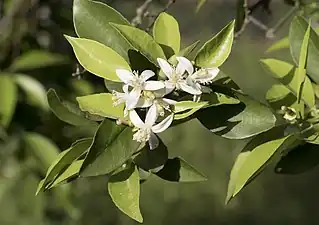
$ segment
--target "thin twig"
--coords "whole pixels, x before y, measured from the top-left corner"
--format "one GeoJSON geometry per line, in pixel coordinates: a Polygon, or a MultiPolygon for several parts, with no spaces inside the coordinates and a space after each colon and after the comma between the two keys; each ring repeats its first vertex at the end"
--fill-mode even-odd
{"type": "Polygon", "coordinates": [[[145,14],[148,10],[149,7],[153,0],[145,0],[145,1],[141,6],[136,9],[136,16],[132,19],[131,24],[134,26],[138,26],[143,23],[143,19],[145,18],[145,14]]]}

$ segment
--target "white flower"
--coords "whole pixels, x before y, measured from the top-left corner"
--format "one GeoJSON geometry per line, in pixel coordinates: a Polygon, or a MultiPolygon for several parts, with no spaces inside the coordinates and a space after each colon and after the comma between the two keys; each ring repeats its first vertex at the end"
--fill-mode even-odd
{"type": "Polygon", "coordinates": [[[168,80],[169,81],[165,81],[165,85],[168,92],[168,93],[174,90],[175,88],[186,92],[194,95],[198,95],[201,94],[201,90],[194,84],[196,83],[190,83],[186,82],[185,78],[188,76],[193,74],[194,70],[192,63],[187,59],[184,57],[176,57],[178,63],[176,67],[171,66],[165,59],[159,58],[157,60],[163,73],[167,76],[168,80]],[[189,75],[186,75],[186,71],[187,73],[189,75]]]}
{"type": "Polygon", "coordinates": [[[161,81],[146,81],[151,77],[155,75],[155,73],[154,72],[150,70],[146,70],[142,72],[140,76],[136,72],[132,72],[128,70],[124,69],[117,69],[116,72],[117,75],[123,83],[124,82],[127,86],[131,86],[133,88],[130,94],[130,96],[128,104],[130,107],[128,107],[129,110],[135,107],[140,97],[142,90],[146,90],[150,91],[162,89],[165,87],[164,83],[161,81]]]}
{"type": "Polygon", "coordinates": [[[128,112],[128,110],[130,110],[134,108],[136,104],[136,99],[138,99],[140,94],[139,91],[135,90],[129,92],[128,87],[129,89],[128,85],[123,85],[123,93],[115,91],[112,92],[113,96],[113,98],[112,98],[114,102],[113,105],[115,106],[120,104],[125,103],[124,116],[127,116],[128,112]]]}
{"type": "Polygon", "coordinates": [[[159,123],[155,125],[155,123],[158,117],[158,113],[156,105],[152,105],[149,109],[146,115],[145,122],[145,123],[141,120],[139,116],[136,112],[135,110],[130,111],[129,114],[130,119],[133,124],[136,128],[138,128],[137,132],[133,135],[133,140],[135,140],[138,142],[144,142],[148,141],[151,150],[155,149],[159,144],[159,141],[155,133],[159,133],[162,132],[168,128],[171,124],[173,120],[173,114],[170,115],[163,120],[159,123]]]}
{"type": "Polygon", "coordinates": [[[204,93],[209,93],[211,92],[210,88],[202,85],[202,84],[206,85],[205,84],[211,83],[213,79],[217,76],[220,70],[216,67],[214,68],[202,68],[198,70],[194,73],[190,75],[186,78],[186,82],[192,86],[196,86],[199,89],[204,93]]]}

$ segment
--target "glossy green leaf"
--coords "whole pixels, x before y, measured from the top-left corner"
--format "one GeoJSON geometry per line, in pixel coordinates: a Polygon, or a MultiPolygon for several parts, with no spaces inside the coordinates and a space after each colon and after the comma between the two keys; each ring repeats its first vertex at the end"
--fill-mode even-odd
{"type": "Polygon", "coordinates": [[[19,74],[18,74],[14,76],[16,82],[26,94],[27,100],[29,104],[40,108],[44,110],[48,110],[49,108],[48,102],[47,99],[46,91],[44,87],[40,82],[33,78],[27,75],[19,74]]]}
{"type": "MultiPolygon", "coordinates": [[[[298,16],[293,19],[293,20],[291,24],[289,33],[290,49],[293,58],[297,65],[300,57],[300,52],[305,33],[308,27],[308,25],[307,21],[303,18],[299,16],[298,16]]],[[[310,36],[308,49],[307,66],[307,74],[317,83],[319,83],[319,37],[317,33],[311,28],[310,29],[310,36]]]]}
{"type": "Polygon", "coordinates": [[[120,80],[116,73],[116,69],[122,69],[131,70],[127,62],[120,55],[110,48],[98,42],[92,40],[81,38],[74,38],[69,36],[65,36],[69,42],[72,46],[76,56],[80,64],[88,71],[102,78],[114,81],[120,81],[120,80]]]}
{"type": "Polygon", "coordinates": [[[234,21],[232,21],[210,40],[204,44],[204,46],[199,50],[195,59],[195,64],[200,67],[206,67],[204,68],[214,67],[218,67],[222,65],[226,60],[228,57],[230,53],[233,41],[234,33],[234,21]]]}
{"type": "Polygon", "coordinates": [[[290,38],[286,37],[282,39],[281,39],[273,44],[267,49],[266,53],[269,53],[283,49],[289,48],[289,39],[290,38]]]}
{"type": "Polygon", "coordinates": [[[92,138],[87,138],[76,141],[69,149],[68,149],[60,153],[55,160],[51,165],[48,170],[44,179],[41,183],[41,185],[38,189],[39,191],[43,189],[49,184],[50,184],[56,180],[56,178],[60,177],[61,173],[64,173],[64,170],[67,168],[78,158],[85,152],[88,150],[92,142],[92,138]]]}
{"type": "Polygon", "coordinates": [[[8,127],[11,121],[16,107],[17,101],[17,88],[13,78],[9,75],[3,74],[0,73],[0,126],[8,127]]]}
{"type": "Polygon", "coordinates": [[[73,19],[76,32],[79,37],[94,40],[103,44],[111,48],[125,59],[128,61],[129,59],[128,55],[128,51],[131,47],[127,42],[109,23],[112,22],[118,24],[129,25],[129,22],[117,11],[111,7],[103,3],[98,1],[84,0],[74,0],[73,11],[73,19]]]}
{"type": "MultiPolygon", "coordinates": [[[[265,67],[267,71],[269,71],[271,75],[275,77],[278,81],[284,85],[297,97],[298,95],[300,85],[298,75],[296,74],[297,72],[293,65],[283,61],[275,59],[262,59],[261,61],[263,66],[265,67]]],[[[305,77],[303,92],[301,98],[310,108],[313,107],[315,99],[314,98],[314,93],[312,85],[310,79],[307,77],[305,77]]]]}
{"type": "Polygon", "coordinates": [[[123,35],[130,44],[138,51],[142,54],[149,60],[156,65],[157,65],[157,58],[161,58],[166,59],[166,57],[162,49],[150,35],[144,31],[134,27],[123,25],[122,25],[111,23],[111,25],[117,29],[119,33],[123,35]]]}
{"type": "Polygon", "coordinates": [[[50,66],[54,66],[68,63],[68,59],[64,56],[59,54],[53,53],[47,51],[41,50],[34,50],[27,52],[16,58],[9,68],[10,71],[22,71],[41,68],[50,66]]]}
{"type": "Polygon", "coordinates": [[[230,179],[228,186],[227,197],[226,202],[227,202],[234,197],[243,189],[245,185],[255,177],[271,158],[275,153],[277,151],[279,151],[281,146],[284,146],[284,143],[289,140],[290,136],[274,139],[270,140],[272,139],[266,133],[256,137],[249,142],[244,148],[237,158],[231,172],[230,179]]]}
{"type": "Polygon", "coordinates": [[[201,122],[203,126],[210,130],[214,133],[223,137],[231,139],[243,139],[254,136],[258,134],[262,133],[272,128],[276,125],[276,118],[271,109],[264,105],[260,104],[260,103],[249,98],[249,97],[238,94],[239,100],[242,102],[238,104],[224,104],[203,109],[197,112],[196,115],[197,119],[201,122]]]}
{"type": "Polygon", "coordinates": [[[202,108],[206,106],[209,103],[207,102],[200,102],[186,101],[182,101],[180,102],[179,102],[174,105],[174,109],[176,114],[174,114],[174,119],[177,120],[183,119],[188,117],[192,115],[202,108]]]}
{"type": "Polygon", "coordinates": [[[132,166],[118,173],[113,175],[110,179],[108,183],[108,191],[114,204],[124,213],[133,219],[141,223],[143,222],[143,218],[141,214],[139,205],[140,191],[140,181],[139,174],[138,170],[136,166],[132,166]]]}
{"type": "Polygon", "coordinates": [[[308,143],[306,143],[296,147],[296,148],[288,152],[288,154],[283,156],[280,161],[276,164],[275,172],[281,174],[298,174],[306,172],[312,169],[318,165],[319,163],[319,146],[317,145],[312,144],[308,143]]]}
{"type": "Polygon", "coordinates": [[[280,110],[282,106],[292,107],[295,108],[295,104],[297,104],[297,97],[284,85],[280,83],[279,84],[275,84],[267,91],[266,96],[265,96],[271,107],[276,110],[280,110]]]}
{"type": "Polygon", "coordinates": [[[28,132],[24,134],[23,138],[26,150],[26,151],[35,156],[36,159],[38,160],[42,167],[42,171],[44,172],[47,170],[57,157],[60,151],[58,147],[49,139],[41,134],[28,132]]]}
{"type": "Polygon", "coordinates": [[[164,166],[160,171],[156,173],[156,175],[165,180],[173,182],[193,182],[206,181],[207,179],[205,176],[198,171],[192,166],[184,160],[180,158],[176,157],[175,158],[169,159],[167,161],[164,166]]]}
{"type": "Polygon", "coordinates": [[[157,18],[154,24],[153,29],[153,36],[156,42],[161,45],[165,53],[169,53],[165,55],[171,56],[170,55],[178,53],[180,50],[181,37],[179,29],[179,25],[175,18],[167,13],[163,12],[157,17],[157,18]]]}
{"type": "MultiPolygon", "coordinates": [[[[178,62],[176,58],[178,56],[180,56],[188,58],[189,60],[193,60],[193,57],[192,59],[191,55],[196,47],[197,47],[200,42],[201,41],[197,41],[192,44],[179,51],[179,52],[174,55],[170,57],[168,61],[172,64],[175,65],[177,65],[178,62]]],[[[162,72],[163,71],[160,71],[160,75],[162,72]]]]}
{"type": "Polygon", "coordinates": [[[116,105],[118,106],[113,106],[112,94],[108,93],[102,93],[100,94],[96,94],[79,97],[76,98],[82,111],[86,111],[90,113],[91,114],[109,118],[114,119],[124,119],[124,104],[116,105]]]}
{"type": "Polygon", "coordinates": [[[208,102],[206,106],[205,104],[205,108],[208,107],[212,106],[216,106],[224,104],[237,104],[241,101],[236,98],[226,95],[222,93],[214,92],[211,93],[207,94],[202,94],[201,97],[201,101],[206,101],[208,102]]]}
{"type": "Polygon", "coordinates": [[[50,89],[47,93],[48,102],[51,109],[54,114],[61,120],[72,125],[79,126],[96,126],[95,122],[85,118],[83,114],[78,114],[72,111],[63,104],[53,89],[50,89]]]}
{"type": "Polygon", "coordinates": [[[117,125],[115,121],[107,119],[105,119],[100,125],[94,137],[93,143],[89,150],[82,167],[81,170],[80,176],[84,177],[91,176],[96,176],[101,175],[108,174],[112,172],[123,164],[127,160],[137,151],[141,144],[133,140],[133,133],[132,128],[127,126],[121,125],[117,125]]]}
{"type": "Polygon", "coordinates": [[[235,32],[236,32],[240,31],[245,24],[246,16],[247,18],[246,12],[248,9],[247,0],[237,0],[237,9],[235,25],[235,32]]]}

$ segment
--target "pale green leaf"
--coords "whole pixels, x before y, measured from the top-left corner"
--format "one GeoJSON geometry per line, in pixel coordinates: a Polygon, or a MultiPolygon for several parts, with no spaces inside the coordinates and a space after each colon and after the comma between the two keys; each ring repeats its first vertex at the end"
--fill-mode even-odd
{"type": "Polygon", "coordinates": [[[204,107],[209,103],[207,102],[200,102],[186,101],[182,101],[180,102],[179,102],[174,105],[174,109],[176,114],[174,114],[174,119],[177,120],[183,119],[188,117],[192,115],[199,110],[204,107]],[[181,113],[182,112],[184,113],[181,113]]]}
{"type": "Polygon", "coordinates": [[[82,114],[78,114],[73,111],[70,110],[67,106],[63,104],[53,89],[49,89],[47,93],[48,102],[51,109],[54,114],[61,120],[72,125],[79,126],[96,126],[96,123],[84,117],[86,115],[82,114]]]}
{"type": "Polygon", "coordinates": [[[204,44],[204,46],[199,50],[195,59],[195,64],[200,67],[206,67],[204,68],[215,67],[219,67],[225,62],[229,55],[231,51],[233,41],[234,33],[234,21],[232,21],[210,40],[204,44]]]}
{"type": "Polygon", "coordinates": [[[180,46],[181,38],[179,29],[179,25],[175,18],[167,13],[163,12],[158,16],[158,17],[155,22],[153,28],[153,36],[156,42],[160,44],[162,47],[165,53],[168,51],[171,54],[165,54],[169,56],[172,54],[177,54],[180,50],[180,46]]]}
{"type": "Polygon", "coordinates": [[[113,105],[112,94],[108,93],[102,93],[100,94],[95,94],[86,96],[78,97],[77,96],[77,100],[82,111],[86,111],[90,113],[91,114],[109,118],[114,119],[124,119],[124,104],[122,104],[115,106],[113,105]]]}
{"type": "Polygon", "coordinates": [[[120,81],[120,80],[116,73],[116,69],[122,69],[131,70],[127,62],[120,55],[110,48],[98,42],[92,40],[81,38],[75,38],[64,35],[72,46],[76,56],[80,64],[88,71],[102,78],[114,81],[120,81]]]}
{"type": "Polygon", "coordinates": [[[25,92],[27,99],[28,103],[31,105],[39,107],[44,110],[48,110],[49,108],[48,102],[47,99],[46,91],[44,87],[40,82],[33,78],[27,75],[20,74],[16,74],[14,77],[16,82],[21,88],[25,92]]]}
{"type": "Polygon", "coordinates": [[[140,191],[140,181],[139,174],[138,170],[136,166],[131,166],[131,167],[113,175],[108,183],[108,191],[114,204],[124,213],[133,219],[141,223],[143,222],[143,218],[141,214],[139,205],[140,191]]]}
{"type": "Polygon", "coordinates": [[[10,71],[22,71],[41,68],[50,66],[54,66],[68,63],[68,59],[63,55],[57,54],[42,50],[33,50],[23,54],[15,59],[9,68],[10,71]]]}
{"type": "Polygon", "coordinates": [[[164,166],[160,171],[156,173],[156,175],[165,180],[175,182],[193,182],[206,181],[207,179],[203,174],[198,171],[191,165],[181,158],[177,157],[176,157],[172,159],[168,159],[164,166]]]}
{"type": "Polygon", "coordinates": [[[283,49],[289,48],[289,39],[290,38],[286,37],[282,39],[281,39],[273,44],[267,49],[266,53],[269,53],[283,49]]]}
{"type": "Polygon", "coordinates": [[[129,22],[117,11],[111,7],[103,3],[98,1],[84,0],[74,0],[73,11],[73,19],[76,33],[79,37],[94,40],[107,46],[111,48],[120,55],[126,60],[129,61],[128,51],[131,47],[123,37],[123,36],[116,31],[109,23],[111,22],[124,25],[129,25],[129,22]]]}
{"type": "Polygon", "coordinates": [[[16,107],[17,101],[17,88],[13,78],[8,74],[6,74],[0,73],[0,126],[7,127],[8,127],[11,121],[16,107]]]}
{"type": "Polygon", "coordinates": [[[161,58],[166,59],[166,57],[162,49],[159,44],[156,43],[156,42],[149,34],[142,30],[134,27],[123,25],[122,25],[111,23],[111,25],[117,29],[119,33],[121,33],[132,46],[149,60],[156,65],[158,64],[157,62],[157,58],[161,58]]]}

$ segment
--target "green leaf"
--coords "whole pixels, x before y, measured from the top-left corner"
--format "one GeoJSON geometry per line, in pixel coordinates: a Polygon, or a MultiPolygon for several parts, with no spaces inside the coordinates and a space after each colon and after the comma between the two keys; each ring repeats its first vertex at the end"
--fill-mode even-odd
{"type": "Polygon", "coordinates": [[[75,38],[65,35],[66,38],[72,46],[75,54],[80,64],[88,71],[102,78],[114,81],[120,81],[119,77],[115,74],[117,69],[122,69],[131,70],[127,62],[120,55],[110,48],[98,42],[92,40],[80,38],[75,38]]]}
{"type": "Polygon", "coordinates": [[[197,66],[206,68],[213,67],[218,67],[222,65],[226,60],[228,57],[230,53],[233,41],[234,33],[234,21],[232,21],[210,40],[204,44],[204,46],[199,50],[195,59],[195,63],[197,66]]]}
{"type": "Polygon", "coordinates": [[[231,139],[243,139],[254,136],[258,134],[262,133],[272,128],[276,125],[276,118],[271,109],[264,105],[260,104],[260,103],[249,98],[249,97],[238,94],[237,95],[241,103],[237,104],[224,104],[203,109],[197,112],[196,115],[197,119],[208,129],[214,133],[223,137],[231,139]]]}
{"type": "Polygon", "coordinates": [[[196,13],[199,12],[199,11],[207,1],[208,0],[198,0],[196,7],[195,13],[196,11],[196,13]]]}
{"type": "Polygon", "coordinates": [[[267,49],[266,53],[269,53],[283,49],[289,48],[289,39],[290,38],[286,37],[282,39],[281,39],[273,44],[267,49]]]}
{"type": "Polygon", "coordinates": [[[68,59],[64,56],[59,54],[53,53],[47,51],[41,50],[32,50],[17,57],[8,69],[10,71],[22,71],[36,69],[50,66],[54,66],[68,63],[68,59]]]}
{"type": "Polygon", "coordinates": [[[150,35],[144,31],[134,27],[123,25],[122,25],[111,23],[111,25],[117,29],[119,33],[123,35],[130,44],[138,51],[142,54],[153,63],[158,66],[157,59],[157,58],[161,58],[166,59],[166,57],[162,49],[150,35]]]}
{"type": "MultiPolygon", "coordinates": [[[[176,65],[178,62],[176,58],[178,56],[180,56],[188,58],[190,60],[192,60],[191,53],[193,53],[194,49],[197,47],[200,42],[201,41],[197,41],[192,44],[179,51],[179,52],[169,58],[169,60],[168,60],[171,64],[176,65]]],[[[160,72],[160,76],[162,72],[163,73],[161,70],[160,72]]]]}
{"type": "Polygon", "coordinates": [[[236,17],[235,28],[235,32],[236,32],[240,31],[245,24],[246,16],[247,18],[246,12],[248,9],[247,0],[237,0],[237,10],[236,17]]]}
{"type": "Polygon", "coordinates": [[[193,182],[206,181],[207,179],[204,175],[197,171],[194,167],[189,164],[184,160],[178,157],[176,157],[172,159],[168,159],[164,166],[160,171],[156,173],[156,175],[165,180],[173,182],[193,182]]]}
{"type": "Polygon", "coordinates": [[[93,143],[89,150],[81,169],[80,176],[84,177],[101,175],[108,174],[112,172],[116,169],[120,167],[126,161],[137,151],[141,144],[133,140],[133,133],[132,128],[122,125],[117,125],[115,121],[107,119],[105,119],[100,125],[94,137],[93,143]]]}
{"type": "Polygon", "coordinates": [[[129,60],[128,51],[131,47],[123,37],[123,36],[116,31],[109,23],[112,22],[118,24],[129,25],[129,22],[117,11],[111,7],[101,2],[88,0],[75,0],[73,7],[73,19],[76,32],[79,37],[94,40],[103,44],[111,48],[120,55],[127,61],[129,60]]]}
{"type": "Polygon", "coordinates": [[[77,114],[73,112],[63,104],[57,95],[54,89],[50,89],[47,93],[48,102],[51,109],[54,114],[61,120],[72,125],[77,126],[96,126],[95,122],[85,118],[83,114],[77,114]]]}
{"type": "Polygon", "coordinates": [[[78,158],[86,151],[88,150],[92,142],[92,138],[87,138],[76,141],[69,149],[68,149],[60,153],[55,160],[51,165],[48,170],[44,179],[38,189],[40,191],[45,188],[49,183],[49,185],[53,182],[59,177],[60,177],[61,173],[64,173],[66,168],[67,168],[78,158]]]}
{"type": "Polygon", "coordinates": [[[13,77],[8,76],[10,75],[2,74],[0,72],[0,126],[8,127],[11,121],[16,107],[17,101],[17,88],[14,82],[13,77]]]}
{"type": "Polygon", "coordinates": [[[267,91],[266,95],[266,99],[269,103],[272,108],[276,110],[281,110],[281,107],[284,106],[291,107],[295,108],[297,106],[295,106],[297,102],[297,97],[284,85],[280,83],[279,84],[275,84],[267,91]]]}
{"type": "Polygon", "coordinates": [[[186,101],[182,101],[180,102],[179,102],[174,105],[174,109],[176,114],[174,114],[174,119],[177,120],[183,119],[188,117],[192,115],[199,110],[204,107],[209,103],[207,102],[200,102],[186,101]],[[183,112],[184,113],[179,113],[179,112],[183,112]]]}
{"type": "Polygon", "coordinates": [[[139,205],[140,191],[140,183],[139,174],[138,170],[136,166],[132,165],[131,167],[118,173],[113,175],[108,183],[108,191],[111,198],[115,205],[124,213],[133,219],[141,223],[143,222],[143,218],[141,214],[139,205]]]}
{"type": "Polygon", "coordinates": [[[16,74],[14,77],[17,84],[22,88],[26,95],[28,103],[31,105],[41,108],[43,110],[48,110],[49,108],[49,104],[48,106],[46,91],[44,87],[40,82],[33,78],[27,75],[20,74],[16,74]]]}
{"type": "Polygon", "coordinates": [[[206,106],[205,104],[205,108],[212,106],[216,106],[224,104],[237,104],[241,102],[236,98],[226,95],[222,93],[214,92],[207,94],[202,94],[201,97],[201,101],[206,101],[208,102],[206,106]]]}
{"type": "Polygon", "coordinates": [[[272,139],[275,138],[271,133],[269,137],[269,132],[268,132],[256,137],[249,142],[238,156],[232,169],[229,182],[228,187],[226,202],[229,202],[229,200],[237,195],[244,187],[244,186],[259,174],[266,164],[276,152],[280,150],[280,148],[286,147],[288,140],[292,139],[291,136],[281,137],[283,138],[272,139]],[[285,141],[287,143],[284,145],[285,141]]]}
{"type": "Polygon", "coordinates": [[[303,144],[288,152],[288,154],[283,156],[279,162],[277,164],[275,169],[276,173],[285,174],[298,174],[306,172],[312,169],[319,164],[319,146],[314,144],[306,143],[307,144],[303,144]]]}
{"type": "Polygon", "coordinates": [[[171,54],[165,54],[169,57],[174,54],[178,53],[180,51],[180,47],[181,37],[179,29],[179,25],[175,18],[172,16],[164,12],[162,12],[158,17],[155,22],[153,28],[153,36],[156,42],[160,44],[162,47],[165,53],[168,52],[171,54]]]}
{"type": "MultiPolygon", "coordinates": [[[[287,87],[296,97],[298,96],[299,88],[300,87],[298,75],[297,76],[298,71],[294,68],[294,66],[286,62],[280,60],[274,59],[262,59],[261,62],[262,64],[270,74],[274,77],[281,83],[287,87]]],[[[301,98],[310,108],[313,107],[314,103],[314,93],[312,85],[310,79],[307,77],[305,77],[303,92],[301,98]]]]}
{"type": "Polygon", "coordinates": [[[40,162],[43,173],[45,173],[52,163],[56,158],[58,155],[60,151],[58,147],[49,139],[41,134],[28,132],[24,134],[23,138],[26,150],[30,153],[34,155],[36,159],[40,162]]]}
{"type": "Polygon", "coordinates": [[[117,119],[119,118],[124,120],[124,104],[116,105],[118,106],[113,106],[112,94],[108,93],[102,93],[100,94],[96,94],[79,97],[76,98],[82,111],[86,111],[90,113],[91,114],[109,118],[113,119],[117,119]]]}
{"type": "Polygon", "coordinates": [[[141,149],[139,154],[134,158],[134,163],[140,168],[141,168],[146,171],[157,172],[161,169],[162,169],[165,163],[167,162],[168,158],[168,152],[167,148],[164,143],[160,140],[159,146],[155,149],[154,150],[150,150],[149,145],[145,144],[144,148],[141,149]]]}
{"type": "MultiPolygon", "coordinates": [[[[308,24],[306,20],[299,16],[298,16],[293,19],[293,20],[291,24],[289,33],[290,49],[293,58],[296,64],[298,63],[300,56],[300,52],[305,33],[308,27],[308,24]]],[[[319,83],[319,37],[317,33],[311,28],[310,29],[310,36],[308,50],[307,65],[306,70],[307,68],[307,74],[317,83],[319,83]]]]}

